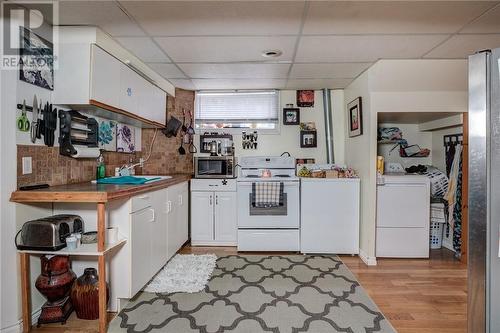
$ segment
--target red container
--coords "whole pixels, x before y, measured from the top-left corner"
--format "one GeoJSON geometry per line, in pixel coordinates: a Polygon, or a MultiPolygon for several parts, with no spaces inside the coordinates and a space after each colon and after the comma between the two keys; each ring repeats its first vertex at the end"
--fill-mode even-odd
{"type": "Polygon", "coordinates": [[[41,259],[41,275],[36,279],[35,286],[40,293],[46,297],[48,301],[52,303],[61,299],[68,294],[76,277],[75,273],[71,269],[69,256],[56,255],[52,257],[42,256],[41,259]]]}
{"type": "MultiPolygon", "coordinates": [[[[99,318],[99,290],[98,285],[99,279],[95,268],[86,268],[83,275],[76,280],[71,290],[71,300],[78,318],[89,320],[95,320],[99,318]]],[[[109,300],[109,289],[107,285],[106,286],[107,303],[109,300]]]]}

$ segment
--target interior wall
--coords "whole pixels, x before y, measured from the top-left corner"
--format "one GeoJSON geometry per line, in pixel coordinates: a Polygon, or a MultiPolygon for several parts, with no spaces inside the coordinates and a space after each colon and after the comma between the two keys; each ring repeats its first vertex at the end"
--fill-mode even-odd
{"type": "MultiPolygon", "coordinates": [[[[152,175],[182,173],[193,174],[193,155],[188,152],[189,145],[184,145],[186,155],[179,155],[178,150],[183,138],[179,133],[177,137],[168,138],[159,130],[152,150],[150,161],[145,163],[144,168],[140,173],[152,175]]],[[[169,96],[167,102],[167,113],[168,117],[173,116],[182,121],[183,117],[183,109],[189,111],[194,109],[194,92],[176,88],[175,91],[176,97],[169,96]]],[[[142,129],[142,156],[146,158],[150,150],[155,129],[142,129]]],[[[189,123],[189,114],[185,120],[189,123]]]]}
{"type": "MultiPolygon", "coordinates": [[[[322,90],[315,91],[315,98],[314,107],[304,108],[300,108],[300,122],[315,122],[317,131],[317,148],[300,148],[300,130],[298,125],[283,125],[282,120],[282,109],[288,104],[292,103],[296,106],[296,90],[285,90],[280,91],[279,132],[266,134],[260,131],[258,133],[258,145],[257,149],[243,149],[242,144],[241,131],[232,131],[235,149],[235,154],[237,157],[246,156],[278,156],[285,152],[289,152],[294,158],[314,158],[317,163],[326,163],[326,150],[322,90]]],[[[199,135],[196,135],[195,143],[199,150],[199,135]]],[[[197,134],[204,133],[198,129],[197,134]]]]}
{"type": "Polygon", "coordinates": [[[405,168],[415,165],[421,164],[426,165],[432,164],[433,149],[432,145],[433,141],[433,136],[431,132],[423,132],[419,130],[418,124],[406,124],[384,123],[379,123],[377,127],[397,127],[401,129],[403,134],[403,139],[407,140],[409,145],[418,144],[422,149],[427,148],[431,150],[430,156],[421,158],[415,157],[404,158],[400,156],[398,147],[391,151],[395,145],[394,143],[388,144],[378,144],[378,155],[383,156],[386,163],[400,163],[405,168]]]}
{"type": "Polygon", "coordinates": [[[347,104],[356,98],[361,96],[362,104],[362,122],[363,134],[359,136],[350,138],[347,128],[347,122],[344,120],[345,136],[345,163],[356,170],[361,180],[361,194],[360,203],[361,207],[360,222],[360,256],[368,263],[374,264],[375,252],[375,182],[373,175],[375,171],[375,162],[372,156],[376,154],[376,142],[373,144],[373,136],[375,136],[374,127],[376,131],[376,114],[374,118],[371,111],[370,84],[369,70],[362,74],[345,89],[344,93],[345,97],[344,110],[347,104]]]}

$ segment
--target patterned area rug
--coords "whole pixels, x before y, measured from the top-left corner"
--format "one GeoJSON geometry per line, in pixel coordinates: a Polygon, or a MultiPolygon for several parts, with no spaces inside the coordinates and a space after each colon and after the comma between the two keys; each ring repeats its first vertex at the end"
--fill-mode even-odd
{"type": "Polygon", "coordinates": [[[232,255],[218,258],[216,267],[209,282],[203,291],[198,293],[172,293],[168,294],[140,293],[123,309],[111,323],[108,332],[112,333],[125,332],[170,332],[175,333],[212,332],[256,333],[263,332],[292,333],[298,332],[325,333],[339,332],[358,333],[376,332],[395,333],[395,331],[340,259],[335,256],[308,256],[292,255],[282,256],[232,255]]]}

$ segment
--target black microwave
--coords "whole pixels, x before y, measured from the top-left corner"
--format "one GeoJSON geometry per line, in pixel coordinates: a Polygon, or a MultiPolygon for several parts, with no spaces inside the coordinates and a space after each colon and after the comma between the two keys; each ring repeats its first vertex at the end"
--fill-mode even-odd
{"type": "Polygon", "coordinates": [[[199,156],[194,159],[195,178],[235,178],[235,160],[234,156],[199,156]]]}

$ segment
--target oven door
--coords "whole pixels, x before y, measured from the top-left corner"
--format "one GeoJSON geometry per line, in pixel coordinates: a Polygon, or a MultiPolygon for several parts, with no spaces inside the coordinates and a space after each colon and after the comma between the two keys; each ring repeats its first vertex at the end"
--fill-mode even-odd
{"type": "Polygon", "coordinates": [[[299,182],[293,181],[284,182],[284,201],[282,206],[273,208],[255,208],[252,203],[252,182],[238,182],[238,227],[251,229],[256,228],[299,228],[299,182]]]}
{"type": "Polygon", "coordinates": [[[195,158],[195,178],[233,178],[233,163],[231,158],[195,158]]]}

